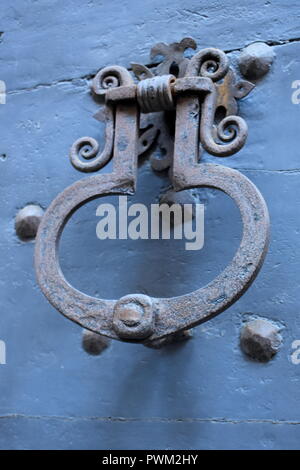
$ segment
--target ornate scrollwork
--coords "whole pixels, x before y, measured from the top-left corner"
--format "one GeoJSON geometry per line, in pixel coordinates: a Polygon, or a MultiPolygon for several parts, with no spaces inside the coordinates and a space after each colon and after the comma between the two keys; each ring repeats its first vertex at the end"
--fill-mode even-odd
{"type": "MultiPolygon", "coordinates": [[[[115,125],[114,118],[114,112],[111,105],[107,103],[103,118],[106,122],[105,143],[103,151],[99,154],[99,144],[93,137],[84,137],[77,139],[71,147],[69,156],[72,164],[77,170],[84,172],[92,172],[97,171],[107,164],[112,156],[114,136],[114,129],[115,125]]],[[[119,66],[110,66],[102,69],[97,73],[93,80],[92,89],[95,94],[104,97],[108,90],[114,88],[133,85],[133,79],[129,71],[123,67],[119,66]]]]}
{"type": "Polygon", "coordinates": [[[151,156],[149,157],[152,168],[156,171],[162,171],[167,169],[171,166],[174,148],[174,139],[168,125],[168,121],[166,118],[165,113],[161,112],[159,113],[142,114],[140,124],[140,133],[138,145],[138,151],[139,155],[145,154],[148,150],[152,148],[151,156]],[[156,143],[157,148],[153,149],[156,143]]]}
{"type": "MultiPolygon", "coordinates": [[[[137,88],[137,96],[141,106],[141,110],[148,113],[141,115],[138,151],[140,156],[156,145],[158,150],[153,152],[149,159],[154,170],[159,171],[167,169],[171,164],[173,156],[174,140],[173,130],[175,126],[175,113],[166,110],[173,107],[173,100],[169,87],[167,96],[162,85],[155,88],[155,96],[150,83],[159,85],[160,75],[166,77],[172,72],[177,77],[203,76],[215,82],[213,93],[207,94],[203,102],[200,133],[202,146],[207,151],[216,156],[227,156],[239,150],[244,144],[247,134],[247,125],[237,114],[237,100],[244,97],[253,89],[254,85],[246,80],[237,80],[235,73],[229,66],[228,56],[222,51],[214,48],[207,48],[198,52],[190,59],[185,56],[185,50],[190,49],[196,49],[196,42],[191,38],[184,38],[181,42],[170,44],[160,43],[152,47],[150,57],[152,61],[158,56],[164,59],[152,69],[141,64],[132,63],[132,69],[140,84],[137,88]],[[151,111],[159,111],[159,106],[163,103],[168,96],[168,104],[164,111],[156,112],[151,111]]],[[[93,137],[84,137],[76,141],[71,148],[70,157],[72,165],[77,169],[84,172],[98,171],[111,159],[113,144],[114,120],[112,108],[108,106],[104,117],[99,112],[94,116],[98,119],[107,121],[106,142],[103,152],[99,155],[99,144],[93,137]]],[[[123,67],[117,66],[103,68],[97,73],[92,84],[92,91],[99,96],[105,96],[110,89],[121,87],[132,86],[134,82],[131,73],[123,67]]],[[[162,84],[166,83],[161,76],[162,84]]]]}
{"type": "MultiPolygon", "coordinates": [[[[201,76],[209,78],[215,83],[215,92],[207,96],[203,104],[203,110],[201,139],[204,149],[216,156],[228,156],[242,148],[247,136],[247,125],[241,118],[236,116],[238,111],[237,100],[243,98],[256,86],[249,81],[237,79],[234,71],[229,66],[228,56],[222,51],[214,48],[207,48],[198,52],[190,60],[183,55],[187,48],[196,49],[196,42],[191,38],[185,38],[181,42],[168,45],[160,43],[153,47],[150,56],[152,60],[158,55],[163,57],[162,63],[152,69],[140,64],[132,64],[132,69],[136,77],[141,81],[159,74],[168,74],[177,70],[177,77],[190,76],[201,76]],[[221,120],[217,119],[217,114],[220,109],[221,120]]],[[[171,164],[173,155],[174,139],[172,132],[174,128],[175,115],[163,113],[152,113],[141,117],[141,131],[139,141],[139,154],[144,154],[148,149],[156,144],[160,151],[152,154],[150,158],[153,169],[158,171],[167,169],[171,164]],[[166,121],[172,121],[170,125],[166,125],[166,121]]]]}
{"type": "Polygon", "coordinates": [[[129,71],[123,67],[119,66],[110,66],[102,69],[97,73],[93,80],[92,86],[93,92],[97,95],[105,95],[108,89],[123,86],[129,86],[133,84],[133,79],[129,71]]]}
{"type": "Polygon", "coordinates": [[[213,123],[215,107],[211,107],[211,96],[208,95],[203,105],[202,110],[200,134],[201,143],[206,151],[215,156],[222,157],[229,156],[239,151],[243,146],[246,140],[248,132],[248,127],[245,121],[240,116],[226,116],[217,126],[216,133],[221,143],[215,142],[213,134],[213,123]]]}
{"type": "Polygon", "coordinates": [[[197,75],[209,78],[215,82],[221,79],[225,76],[228,71],[229,67],[229,62],[228,58],[224,52],[218,49],[212,48],[206,48],[197,53],[190,61],[187,67],[186,71],[185,76],[197,76],[197,75]]]}
{"type": "Polygon", "coordinates": [[[133,72],[138,79],[142,80],[146,78],[150,78],[156,75],[165,75],[172,74],[179,78],[184,76],[189,62],[189,59],[185,56],[185,52],[189,49],[195,50],[197,48],[197,44],[193,38],[188,37],[183,39],[179,42],[175,42],[169,45],[163,43],[159,43],[152,47],[150,54],[150,59],[153,63],[157,57],[162,58],[156,66],[154,62],[154,68],[150,70],[149,68],[144,65],[133,63],[131,64],[133,72]]]}
{"type": "Polygon", "coordinates": [[[76,140],[73,144],[70,150],[70,160],[73,166],[78,170],[84,172],[92,172],[97,171],[107,164],[112,156],[114,135],[114,119],[112,107],[106,107],[105,117],[106,121],[105,144],[103,151],[99,154],[99,144],[96,139],[89,137],[83,137],[76,140]]]}
{"type": "Polygon", "coordinates": [[[237,100],[245,97],[251,92],[255,85],[248,81],[244,80],[238,80],[234,71],[230,68],[227,73],[222,82],[217,84],[217,97],[216,108],[218,109],[222,108],[225,112],[226,116],[233,115],[237,115],[238,109],[237,100]]]}

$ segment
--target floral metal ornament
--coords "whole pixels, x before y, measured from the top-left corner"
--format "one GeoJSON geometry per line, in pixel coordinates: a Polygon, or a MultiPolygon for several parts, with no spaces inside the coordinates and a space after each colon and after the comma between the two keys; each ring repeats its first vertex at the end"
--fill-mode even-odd
{"type": "MultiPolygon", "coordinates": [[[[153,152],[150,156],[150,161],[154,170],[161,171],[170,167],[172,161],[174,142],[174,130],[175,114],[163,112],[159,113],[141,114],[140,126],[141,132],[139,142],[139,154],[141,155],[147,151],[156,144],[157,152],[153,152]]],[[[154,61],[156,57],[162,57],[162,62],[155,67],[149,68],[141,64],[131,63],[132,69],[137,79],[142,80],[156,76],[172,73],[179,78],[184,76],[189,60],[184,54],[189,50],[197,48],[196,42],[191,38],[185,38],[178,43],[177,42],[167,45],[164,43],[159,43],[151,49],[150,60],[154,61]]],[[[238,114],[238,107],[237,100],[246,97],[256,85],[246,80],[238,79],[233,69],[229,68],[225,76],[217,85],[217,93],[216,116],[223,116],[221,117],[238,114]]]]}

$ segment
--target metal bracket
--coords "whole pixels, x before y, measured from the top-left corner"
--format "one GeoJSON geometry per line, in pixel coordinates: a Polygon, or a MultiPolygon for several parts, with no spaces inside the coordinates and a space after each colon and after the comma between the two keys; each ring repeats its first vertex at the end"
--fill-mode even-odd
{"type": "Polygon", "coordinates": [[[210,163],[200,163],[203,149],[216,157],[225,157],[234,154],[242,148],[247,138],[247,126],[244,120],[237,115],[237,100],[247,95],[254,86],[251,82],[237,79],[226,54],[220,50],[212,48],[202,49],[190,59],[184,56],[187,49],[196,49],[196,43],[189,37],[171,45],[159,44],[152,49],[150,57],[161,55],[165,58],[154,70],[138,64],[132,65],[138,83],[128,70],[120,66],[105,67],[95,76],[92,87],[95,94],[104,96],[106,105],[106,143],[101,154],[97,141],[87,136],[74,142],[70,152],[70,159],[73,166],[83,172],[98,171],[113,157],[113,170],[111,174],[95,175],[80,180],[67,188],[55,198],[44,215],[37,236],[35,259],[37,278],[42,291],[54,307],[67,317],[87,329],[115,339],[148,343],[196,326],[222,312],[236,301],[246,290],[255,278],[263,262],[267,250],[269,233],[269,219],[267,207],[259,191],[249,179],[234,169],[210,163]],[[76,210],[91,199],[113,194],[126,195],[135,193],[138,155],[149,149],[158,137],[158,144],[165,148],[165,158],[159,159],[151,158],[155,171],[169,168],[174,191],[203,187],[216,188],[228,194],[236,203],[240,211],[243,223],[243,233],[240,245],[233,259],[220,275],[207,285],[189,294],[171,298],[153,298],[140,294],[129,295],[117,300],[106,300],[88,296],[72,287],[65,279],[60,269],[57,255],[60,236],[67,221],[76,210]],[[167,131],[166,120],[170,115],[174,120],[174,133],[167,131]]]}

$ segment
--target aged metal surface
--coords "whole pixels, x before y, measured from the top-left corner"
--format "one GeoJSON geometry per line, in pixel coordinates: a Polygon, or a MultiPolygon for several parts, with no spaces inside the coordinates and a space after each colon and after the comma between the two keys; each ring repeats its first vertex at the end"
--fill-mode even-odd
{"type": "Polygon", "coordinates": [[[246,323],[242,328],[240,336],[240,345],[243,352],[255,360],[263,362],[269,361],[278,351],[282,342],[282,338],[280,334],[280,328],[269,320],[261,319],[255,319],[246,323]]]}
{"type": "Polygon", "coordinates": [[[118,301],[116,303],[114,308],[113,323],[113,328],[119,337],[125,339],[134,339],[136,338],[141,339],[149,337],[153,333],[154,327],[154,315],[152,301],[150,297],[140,294],[130,295],[123,297],[118,301]]]}
{"type": "Polygon", "coordinates": [[[265,43],[261,42],[256,42],[246,47],[242,52],[239,58],[239,67],[241,72],[246,78],[253,79],[258,79],[264,76],[270,69],[274,60],[275,55],[273,49],[265,43]]]}
{"type": "Polygon", "coordinates": [[[39,205],[33,204],[29,204],[24,207],[20,209],[16,216],[15,221],[15,229],[18,236],[21,240],[26,241],[34,239],[37,233],[39,225],[43,216],[44,211],[39,205]]]}
{"type": "MultiPolygon", "coordinates": [[[[259,191],[247,178],[237,171],[220,165],[200,163],[201,147],[213,155],[221,157],[232,155],[242,148],[247,137],[247,125],[243,119],[227,112],[236,111],[235,99],[247,95],[253,84],[241,82],[243,90],[237,85],[226,54],[217,49],[207,48],[195,54],[191,60],[184,59],[179,68],[180,78],[170,75],[175,66],[166,52],[168,68],[167,74],[161,77],[150,76],[144,68],[145,80],[136,85],[128,70],[118,66],[106,67],[97,74],[93,83],[93,90],[98,95],[103,95],[110,110],[108,117],[108,142],[100,156],[98,142],[86,137],[75,142],[70,153],[71,162],[78,169],[85,172],[100,169],[113,155],[113,173],[93,176],[77,182],[58,195],[47,210],[38,232],[35,258],[38,281],[44,294],[58,311],[87,329],[117,339],[145,342],[151,342],[193,327],[222,312],[240,297],[250,285],[259,271],[267,251],[269,232],[269,219],[266,205],[259,191]],[[209,284],[189,294],[171,298],[152,298],[139,294],[128,295],[118,300],[106,300],[88,296],[72,287],[65,279],[59,266],[57,253],[60,236],[65,224],[74,212],[89,200],[111,194],[127,195],[135,192],[137,159],[140,148],[139,140],[140,112],[167,111],[176,103],[176,117],[171,178],[175,191],[203,187],[216,188],[229,195],[239,208],[243,224],[243,233],[240,245],[230,264],[209,284]],[[226,109],[226,116],[216,123],[216,111],[221,102],[226,109]],[[92,150],[86,148],[89,143],[92,150]]],[[[179,47],[180,57],[185,47],[192,47],[193,43],[185,42],[179,47]]],[[[141,79],[141,66],[137,71],[141,79]]]]}
{"type": "Polygon", "coordinates": [[[137,100],[140,107],[141,112],[147,113],[152,112],[168,110],[172,110],[175,105],[172,92],[172,85],[175,83],[176,79],[174,75],[164,75],[150,78],[140,81],[137,87],[137,100]]]}

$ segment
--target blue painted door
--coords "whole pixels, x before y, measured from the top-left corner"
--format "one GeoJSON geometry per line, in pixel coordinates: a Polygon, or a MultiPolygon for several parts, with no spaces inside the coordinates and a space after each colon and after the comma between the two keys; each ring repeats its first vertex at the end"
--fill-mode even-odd
{"type": "MultiPolygon", "coordinates": [[[[0,276],[1,301],[0,338],[6,348],[6,364],[0,364],[0,449],[177,449],[289,449],[299,447],[300,429],[299,391],[300,367],[295,359],[293,342],[300,339],[299,302],[300,197],[299,148],[299,127],[300,105],[295,94],[300,79],[299,8],[296,1],[235,1],[208,2],[201,0],[121,0],[117,2],[85,0],[50,1],[18,0],[12,3],[4,0],[1,5],[0,34],[0,79],[6,84],[6,101],[0,104],[1,251],[0,276]],[[271,215],[271,241],[269,253],[257,280],[239,301],[219,316],[195,329],[193,338],[185,343],[158,350],[115,341],[99,357],[88,356],[81,346],[81,329],[54,310],[37,287],[33,265],[34,242],[23,242],[15,234],[14,223],[16,212],[30,202],[46,208],[58,193],[82,176],[69,164],[68,153],[71,143],[85,134],[103,141],[104,127],[91,117],[100,108],[90,94],[90,79],[101,68],[112,63],[130,67],[130,62],[149,63],[149,49],[157,42],[171,43],[188,36],[194,37],[199,48],[213,46],[229,52],[233,62],[244,45],[261,40],[272,46],[276,56],[272,69],[249,96],[240,102],[240,113],[249,125],[249,140],[239,153],[220,162],[239,170],[253,181],[265,197],[271,215]],[[261,317],[275,321],[282,329],[283,345],[275,358],[266,364],[252,361],[241,352],[239,345],[240,330],[245,320],[261,317]]],[[[207,189],[198,191],[199,200],[205,204],[205,247],[195,255],[176,240],[98,240],[95,233],[97,201],[86,204],[72,218],[64,231],[60,251],[62,269],[69,282],[88,294],[108,298],[116,298],[134,292],[166,297],[187,293],[205,284],[216,276],[232,257],[239,243],[242,229],[238,211],[231,200],[219,192],[207,189]]],[[[170,185],[167,174],[153,172],[146,158],[139,164],[138,191],[128,202],[155,203],[170,185]]],[[[204,155],[204,160],[216,162],[215,158],[204,155]]]]}

